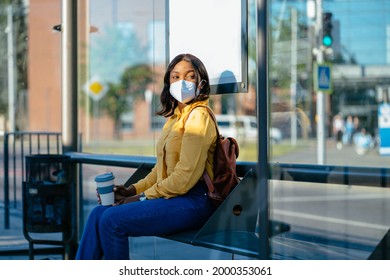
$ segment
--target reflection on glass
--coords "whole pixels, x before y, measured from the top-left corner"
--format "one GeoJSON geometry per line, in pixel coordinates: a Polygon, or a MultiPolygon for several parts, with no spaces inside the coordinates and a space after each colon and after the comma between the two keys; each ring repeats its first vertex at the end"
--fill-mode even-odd
{"type": "Polygon", "coordinates": [[[382,7],[389,5],[387,1],[378,1],[367,10],[370,1],[322,1],[322,11],[324,15],[331,15],[331,26],[327,25],[326,20],[320,21],[324,28],[323,33],[330,32],[332,39],[330,46],[322,46],[318,21],[308,11],[307,7],[310,1],[278,1],[274,0],[270,9],[270,64],[269,68],[271,109],[270,126],[280,129],[284,140],[278,145],[271,145],[271,161],[276,162],[311,164],[319,164],[319,151],[325,154],[325,164],[331,165],[366,166],[384,167],[389,164],[389,158],[378,153],[381,143],[378,119],[378,107],[383,103],[389,102],[389,58],[386,49],[388,39],[381,30],[387,30],[390,21],[382,7]],[[331,88],[330,92],[325,94],[324,108],[325,115],[323,120],[318,119],[322,116],[317,114],[318,91],[313,82],[316,78],[318,82],[329,83],[331,88]],[[361,133],[362,128],[372,140],[366,151],[362,154],[353,138],[356,133],[361,133]],[[319,73],[317,77],[313,65],[318,59],[317,52],[323,50],[323,62],[330,66],[331,74],[319,73]],[[320,122],[325,124],[325,143],[322,148],[317,146],[319,127],[320,122]],[[346,127],[347,119],[355,119],[353,127],[346,127]],[[361,26],[359,23],[368,21],[376,24],[361,26]],[[341,121],[333,121],[339,117],[341,121]]]}
{"type": "Polygon", "coordinates": [[[376,247],[382,240],[390,228],[390,217],[386,209],[390,202],[390,192],[386,189],[355,186],[348,186],[328,184],[316,184],[315,186],[311,183],[280,181],[271,181],[270,187],[272,191],[271,200],[272,206],[271,219],[280,221],[290,225],[289,232],[273,237],[271,243],[274,258],[295,259],[363,259],[378,257],[376,247]]]}
{"type": "Polygon", "coordinates": [[[273,237],[271,243],[272,259],[354,259],[383,258],[380,250],[390,227],[390,222],[387,208],[389,204],[389,194],[384,187],[388,187],[387,175],[390,159],[378,152],[381,145],[381,124],[378,120],[378,108],[389,102],[390,62],[388,54],[388,35],[382,32],[388,28],[390,21],[384,8],[389,6],[388,1],[335,1],[322,1],[323,13],[332,13],[332,46],[325,47],[321,45],[318,21],[307,13],[307,5],[311,1],[281,1],[273,0],[270,10],[269,89],[271,107],[270,126],[281,130],[283,137],[279,144],[271,144],[271,162],[276,163],[290,163],[296,166],[310,166],[306,172],[292,168],[283,171],[273,170],[276,180],[270,180],[270,207],[271,219],[290,224],[290,231],[273,237]],[[318,91],[314,81],[325,83],[330,82],[331,90],[325,94],[324,108],[325,140],[324,147],[320,147],[325,153],[325,164],[334,166],[329,168],[318,165],[318,131],[319,117],[317,113],[318,91]],[[323,61],[330,67],[332,75],[316,75],[314,64],[318,59],[317,53],[320,48],[323,52],[323,61]],[[365,176],[368,167],[373,167],[370,171],[373,176],[365,176]],[[363,24],[369,21],[372,25],[363,24]]]}

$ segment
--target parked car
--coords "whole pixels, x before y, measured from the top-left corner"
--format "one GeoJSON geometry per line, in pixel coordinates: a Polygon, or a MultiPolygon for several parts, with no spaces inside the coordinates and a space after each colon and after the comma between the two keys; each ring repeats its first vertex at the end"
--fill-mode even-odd
{"type": "MultiPolygon", "coordinates": [[[[240,141],[240,139],[245,140],[251,140],[253,141],[257,139],[258,131],[257,124],[257,120],[255,116],[242,115],[238,116],[230,115],[216,115],[218,126],[221,134],[226,137],[233,137],[240,141]]],[[[270,127],[270,143],[279,143],[282,139],[282,132],[278,128],[270,127]]]]}

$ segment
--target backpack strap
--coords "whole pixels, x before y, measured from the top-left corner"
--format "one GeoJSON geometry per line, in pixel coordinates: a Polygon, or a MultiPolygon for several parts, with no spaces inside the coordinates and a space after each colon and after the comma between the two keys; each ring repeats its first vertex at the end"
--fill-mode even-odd
{"type": "Polygon", "coordinates": [[[193,107],[189,112],[187,115],[184,120],[184,124],[187,121],[192,111],[197,108],[200,107],[206,108],[209,113],[211,117],[214,122],[217,134],[217,138],[220,135],[218,127],[216,118],[213,112],[210,107],[202,105],[198,105],[200,106],[193,107]]]}
{"type": "MultiPolygon", "coordinates": [[[[218,145],[218,141],[220,141],[219,135],[220,137],[220,135],[217,123],[216,118],[213,112],[210,107],[201,105],[195,107],[193,107],[187,115],[184,120],[184,123],[188,120],[189,116],[193,110],[199,107],[203,107],[206,108],[209,113],[209,114],[214,122],[216,130],[217,136],[216,145],[218,145]]],[[[214,186],[210,176],[208,173],[206,167],[205,169],[202,176],[203,179],[207,185],[210,192],[213,192],[214,190],[214,186]]]]}

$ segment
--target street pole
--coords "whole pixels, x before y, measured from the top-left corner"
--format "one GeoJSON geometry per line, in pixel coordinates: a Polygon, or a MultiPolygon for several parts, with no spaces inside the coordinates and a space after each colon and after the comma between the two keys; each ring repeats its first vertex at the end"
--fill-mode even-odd
{"type": "Polygon", "coordinates": [[[269,161],[268,129],[269,125],[268,112],[268,65],[267,56],[268,52],[267,48],[268,44],[268,25],[267,0],[257,0],[257,26],[256,45],[257,79],[257,92],[258,124],[258,139],[259,143],[258,154],[258,160],[255,172],[258,180],[259,212],[258,210],[257,224],[261,229],[259,237],[258,250],[259,251],[258,258],[265,260],[270,258],[270,234],[269,211],[269,186],[268,182],[269,176],[269,161]]]}
{"type": "MultiPolygon", "coordinates": [[[[84,2],[84,12],[85,10],[84,16],[85,20],[83,24],[85,28],[85,66],[86,64],[85,75],[86,79],[85,80],[88,86],[87,87],[89,90],[90,74],[90,22],[89,11],[90,9],[89,0],[88,0],[84,2]]],[[[91,125],[90,116],[90,98],[87,94],[86,96],[85,109],[85,143],[89,145],[90,139],[90,129],[91,125]]]]}
{"type": "MultiPolygon", "coordinates": [[[[325,130],[325,98],[324,94],[321,90],[317,90],[317,100],[316,104],[317,116],[317,163],[323,165],[326,161],[325,157],[326,153],[325,130]]],[[[317,41],[316,58],[318,66],[324,62],[323,56],[322,41],[321,39],[322,37],[322,0],[316,0],[316,35],[317,41]]]]}
{"type": "Polygon", "coordinates": [[[291,11],[291,79],[290,84],[291,98],[290,102],[291,112],[291,145],[295,146],[297,142],[297,126],[296,103],[297,79],[297,20],[297,12],[296,8],[292,8],[291,11]]]}
{"type": "MultiPolygon", "coordinates": [[[[78,39],[77,32],[78,6],[77,0],[62,0],[62,22],[61,26],[62,38],[61,47],[62,57],[61,61],[62,101],[62,143],[63,153],[78,151],[78,112],[77,108],[78,86],[78,70],[77,46],[78,39]]],[[[81,205],[79,200],[81,191],[78,183],[80,177],[76,163],[70,163],[70,173],[69,178],[72,178],[71,185],[71,191],[73,195],[72,208],[72,217],[71,222],[74,235],[70,243],[65,245],[65,259],[74,259],[76,254],[77,248],[81,205]]],[[[72,233],[64,233],[67,239],[72,233]]]]}
{"type": "Polygon", "coordinates": [[[7,34],[7,45],[8,51],[7,49],[8,61],[8,132],[15,132],[15,73],[14,52],[13,29],[13,10],[12,5],[7,5],[7,26],[6,30],[7,34]]]}

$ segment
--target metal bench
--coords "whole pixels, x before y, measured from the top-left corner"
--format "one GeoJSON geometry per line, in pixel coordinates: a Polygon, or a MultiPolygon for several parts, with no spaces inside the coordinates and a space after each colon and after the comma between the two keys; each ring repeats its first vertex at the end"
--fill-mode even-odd
{"type": "MultiPolygon", "coordinates": [[[[245,256],[255,258],[259,255],[259,240],[260,230],[257,226],[258,216],[257,187],[256,179],[252,169],[249,169],[245,175],[239,174],[242,179],[225,201],[220,205],[204,226],[198,229],[166,236],[158,236],[160,237],[197,246],[201,246],[226,252],[245,256]]],[[[129,179],[125,185],[129,185],[136,182],[148,174],[151,170],[150,166],[145,165],[141,165],[129,179]]],[[[278,221],[270,221],[271,236],[285,232],[290,229],[289,225],[278,221]]],[[[241,165],[241,172],[246,169],[241,165]]]]}
{"type": "MultiPolygon", "coordinates": [[[[241,182],[235,188],[230,195],[206,223],[202,228],[195,230],[160,237],[175,241],[241,255],[255,258],[259,255],[258,248],[259,228],[256,227],[258,216],[257,185],[255,176],[253,169],[255,165],[251,162],[245,163],[238,163],[237,170],[238,176],[242,178],[241,182]]],[[[72,160],[77,163],[97,164],[119,166],[136,168],[136,170],[125,184],[127,186],[136,182],[147,175],[155,164],[155,158],[145,157],[120,156],[87,154],[79,153],[68,153],[72,160]]],[[[270,221],[271,236],[290,230],[288,225],[277,221],[270,221]]]]}

